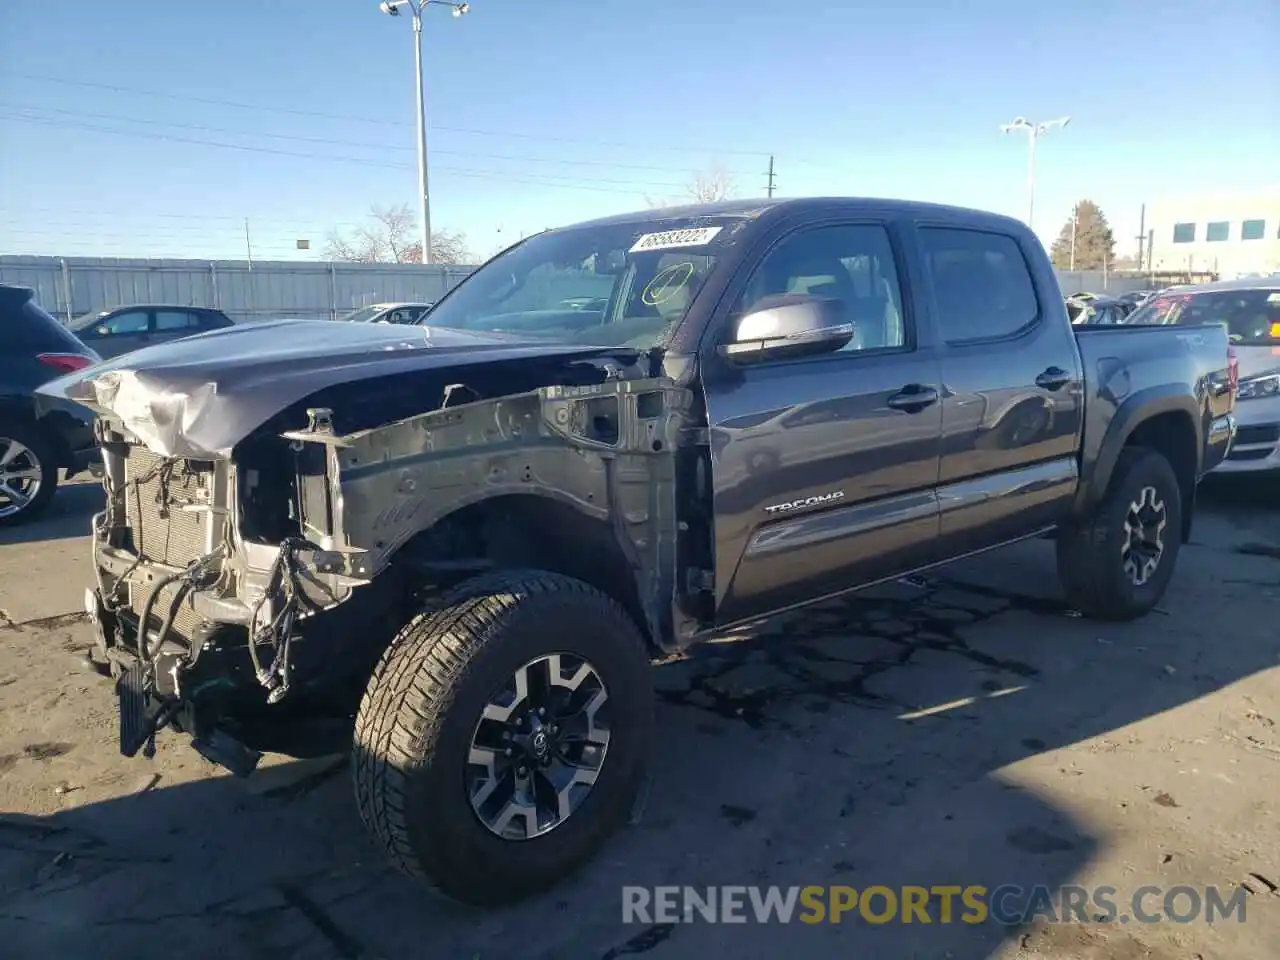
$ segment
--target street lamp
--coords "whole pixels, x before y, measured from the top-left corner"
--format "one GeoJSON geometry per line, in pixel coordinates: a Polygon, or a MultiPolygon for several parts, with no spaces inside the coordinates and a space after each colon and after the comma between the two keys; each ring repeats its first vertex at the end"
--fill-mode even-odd
{"type": "Polygon", "coordinates": [[[1028,187],[1029,192],[1027,226],[1033,229],[1034,202],[1035,198],[1035,174],[1036,146],[1038,138],[1048,133],[1051,129],[1065,127],[1070,121],[1069,115],[1045,122],[1031,122],[1023,117],[1018,117],[1011,123],[1000,126],[1001,131],[1008,134],[1016,130],[1027,130],[1029,145],[1029,164],[1028,187]]]}
{"type": "Polygon", "coordinates": [[[412,17],[415,46],[415,85],[417,108],[418,164],[419,196],[421,228],[422,263],[429,264],[432,260],[432,251],[428,185],[425,108],[423,86],[422,55],[422,14],[429,5],[450,7],[453,17],[461,17],[469,11],[469,3],[446,0],[385,0],[378,6],[382,13],[395,17],[400,15],[402,8],[407,8],[412,17]]]}

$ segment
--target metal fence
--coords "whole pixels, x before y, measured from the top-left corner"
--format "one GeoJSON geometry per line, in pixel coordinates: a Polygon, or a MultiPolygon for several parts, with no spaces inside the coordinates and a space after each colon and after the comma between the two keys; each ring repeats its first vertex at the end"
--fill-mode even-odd
{"type": "Polygon", "coordinates": [[[1069,295],[1086,292],[1099,293],[1108,293],[1114,296],[1127,292],[1152,288],[1153,284],[1151,278],[1145,275],[1121,275],[1106,271],[1056,271],[1063,295],[1069,295]]]}
{"type": "Polygon", "coordinates": [[[32,287],[41,305],[56,316],[68,318],[115,307],[141,303],[216,307],[237,322],[283,318],[331,318],[372,303],[434,301],[471,272],[474,267],[400,264],[216,261],[47,257],[0,255],[0,282],[32,287]]]}
{"type": "MultiPolygon", "coordinates": [[[[88,258],[0,255],[0,282],[32,286],[41,305],[57,316],[68,318],[120,306],[142,303],[216,307],[237,322],[283,318],[334,318],[356,308],[379,302],[435,301],[475,268],[466,266],[277,261],[261,262],[88,258]]],[[[1151,278],[1103,272],[1057,271],[1062,293],[1107,292],[1115,294],[1150,287],[1151,278]]]]}

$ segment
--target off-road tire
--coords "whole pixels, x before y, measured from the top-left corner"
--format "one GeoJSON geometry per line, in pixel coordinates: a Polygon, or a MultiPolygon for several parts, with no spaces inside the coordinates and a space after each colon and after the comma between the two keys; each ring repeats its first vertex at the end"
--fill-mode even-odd
{"type": "Polygon", "coordinates": [[[1091,518],[1061,531],[1057,541],[1057,561],[1060,580],[1069,604],[1089,618],[1112,621],[1128,621],[1145,615],[1161,600],[1175,569],[1182,539],[1182,510],[1181,489],[1171,465],[1161,453],[1144,447],[1129,447],[1120,452],[1109,486],[1091,518]],[[1166,512],[1163,549],[1154,574],[1141,586],[1135,585],[1125,571],[1122,548],[1126,538],[1124,526],[1130,507],[1146,487],[1154,488],[1166,512]]]}
{"type": "Polygon", "coordinates": [[[628,818],[643,779],[652,732],[653,696],[649,657],[639,628],[617,602],[578,580],[556,574],[526,570],[482,575],[456,588],[443,602],[434,603],[404,627],[384,653],[366,689],[355,723],[353,773],[359,813],[366,825],[397,867],[453,900],[478,905],[504,904],[548,888],[589,859],[628,818]],[[546,834],[518,841],[504,840],[488,830],[473,810],[464,785],[466,761],[476,723],[487,700],[512,672],[536,657],[560,652],[587,658],[607,685],[612,712],[608,750],[595,785],[571,816],[546,834]]]}
{"type": "Polygon", "coordinates": [[[16,440],[31,451],[39,462],[41,473],[40,487],[34,498],[22,509],[16,513],[0,516],[0,527],[13,526],[34,520],[46,510],[55,493],[59,477],[59,470],[53,446],[37,428],[22,421],[7,421],[0,424],[0,438],[16,440]]]}

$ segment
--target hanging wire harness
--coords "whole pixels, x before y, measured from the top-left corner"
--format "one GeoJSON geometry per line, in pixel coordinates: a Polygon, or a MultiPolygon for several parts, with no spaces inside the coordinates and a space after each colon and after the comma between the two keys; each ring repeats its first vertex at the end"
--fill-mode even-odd
{"type": "MultiPolygon", "coordinates": [[[[268,691],[267,700],[271,705],[282,701],[289,692],[291,672],[290,654],[295,625],[305,600],[298,581],[295,551],[307,541],[296,537],[282,541],[260,598],[255,602],[248,621],[248,650],[257,682],[268,691]],[[264,621],[264,608],[274,612],[264,621]]],[[[192,560],[182,570],[169,573],[152,582],[137,617],[136,647],[138,671],[132,681],[154,691],[160,658],[182,602],[193,589],[209,589],[221,575],[220,562],[227,553],[228,545],[225,541],[214,550],[192,560]],[[147,629],[163,593],[177,583],[177,588],[168,599],[166,613],[157,631],[147,629]]],[[[103,477],[109,503],[121,502],[123,497],[134,497],[139,516],[142,512],[142,487],[158,480],[154,497],[161,517],[168,517],[171,482],[195,474],[182,458],[165,458],[143,473],[126,481],[122,490],[114,485],[109,473],[103,477]]],[[[140,549],[131,563],[107,589],[100,567],[95,563],[95,576],[103,610],[117,615],[129,602],[127,587],[130,577],[145,560],[140,549]]],[[[147,749],[151,749],[154,733],[166,726],[177,707],[176,702],[160,710],[148,726],[147,749]]],[[[101,541],[106,538],[110,507],[92,517],[94,536],[101,541]]]]}

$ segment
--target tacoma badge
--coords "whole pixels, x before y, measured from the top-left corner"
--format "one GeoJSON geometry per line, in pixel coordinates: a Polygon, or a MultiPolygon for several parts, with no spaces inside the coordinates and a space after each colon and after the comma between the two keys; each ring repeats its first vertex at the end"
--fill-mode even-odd
{"type": "Polygon", "coordinates": [[[765,511],[770,514],[790,511],[806,507],[816,506],[831,503],[841,499],[845,496],[843,491],[835,491],[828,493],[765,507],[765,511]]]}

